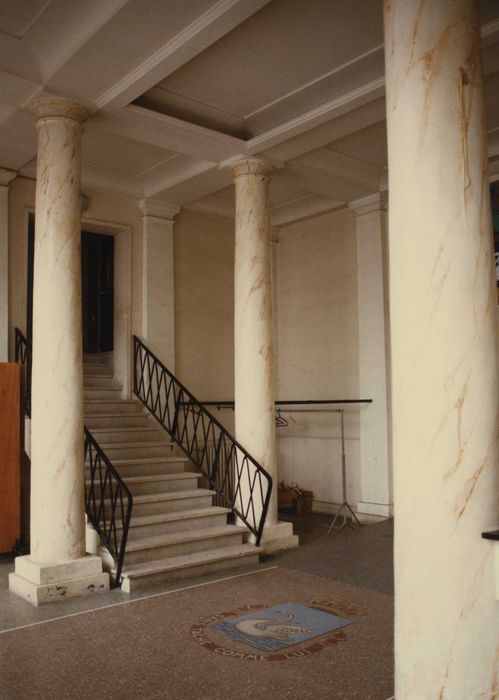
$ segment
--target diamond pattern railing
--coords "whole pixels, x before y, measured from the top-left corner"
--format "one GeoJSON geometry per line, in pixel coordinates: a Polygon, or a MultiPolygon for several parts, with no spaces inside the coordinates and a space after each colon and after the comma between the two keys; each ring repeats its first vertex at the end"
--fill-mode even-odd
{"type": "Polygon", "coordinates": [[[257,546],[260,541],[269,504],[272,486],[272,478],[216,419],[179,381],[138,338],[134,335],[134,393],[170,435],[171,439],[178,445],[207,479],[210,487],[216,492],[215,503],[230,508],[255,536],[257,546]]]}
{"type": "MultiPolygon", "coordinates": [[[[133,504],[132,494],[119,474],[113,466],[88,429],[84,425],[84,443],[85,463],[89,467],[90,479],[86,480],[85,503],[87,517],[99,535],[101,540],[110,553],[116,565],[115,585],[120,586],[129,526],[133,504]]],[[[30,417],[31,399],[31,342],[27,340],[20,330],[15,328],[15,360],[26,367],[25,390],[25,412],[30,417]]]]}
{"type": "Polygon", "coordinates": [[[85,426],[85,463],[89,467],[90,477],[87,481],[85,501],[87,517],[99,535],[101,540],[110,553],[116,565],[115,584],[120,585],[129,527],[133,504],[133,497],[127,486],[87,428],[85,426]]]}

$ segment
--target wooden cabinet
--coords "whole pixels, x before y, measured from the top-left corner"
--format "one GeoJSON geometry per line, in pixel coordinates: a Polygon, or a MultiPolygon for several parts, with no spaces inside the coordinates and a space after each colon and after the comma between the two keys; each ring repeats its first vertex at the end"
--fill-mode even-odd
{"type": "Polygon", "coordinates": [[[21,537],[21,471],[24,452],[24,431],[23,390],[23,368],[20,364],[8,363],[0,363],[0,553],[7,553],[15,549],[16,543],[21,537]]]}

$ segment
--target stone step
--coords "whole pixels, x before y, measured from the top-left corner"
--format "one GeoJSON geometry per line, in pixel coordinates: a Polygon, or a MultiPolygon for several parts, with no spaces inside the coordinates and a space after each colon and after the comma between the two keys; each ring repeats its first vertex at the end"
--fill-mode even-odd
{"type": "Polygon", "coordinates": [[[84,389],[97,387],[102,388],[119,388],[121,391],[121,386],[114,380],[112,374],[106,375],[96,375],[84,374],[84,389]]]}
{"type": "Polygon", "coordinates": [[[157,427],[123,427],[119,426],[117,427],[100,427],[94,428],[91,432],[98,443],[102,445],[108,445],[112,443],[140,443],[159,442],[163,441],[166,435],[165,431],[157,427]]]}
{"type": "MultiPolygon", "coordinates": [[[[209,490],[199,488],[191,491],[165,492],[148,495],[136,496],[133,500],[133,512],[136,517],[164,513],[172,513],[184,510],[190,510],[209,507],[212,503],[214,492],[209,490]]],[[[106,512],[108,511],[111,503],[108,499],[105,502],[106,512]]]]}
{"type": "Polygon", "coordinates": [[[132,459],[156,457],[171,457],[174,444],[164,440],[155,442],[133,442],[111,443],[98,443],[111,462],[119,461],[123,459],[132,459]]]}
{"type": "Polygon", "coordinates": [[[127,543],[125,559],[127,569],[136,564],[176,557],[189,554],[238,545],[242,544],[245,529],[234,525],[225,525],[221,527],[180,532],[146,538],[127,543]]]}
{"type": "Polygon", "coordinates": [[[144,409],[141,403],[137,401],[117,398],[108,399],[104,398],[89,398],[85,397],[84,404],[84,410],[85,416],[108,413],[125,415],[134,414],[144,414],[144,409]]]}
{"type": "Polygon", "coordinates": [[[192,466],[189,460],[182,456],[171,455],[170,451],[171,456],[165,457],[151,457],[127,459],[113,459],[113,465],[118,471],[125,481],[131,477],[142,476],[179,473],[186,470],[188,466],[192,466]]]}
{"type": "MultiPolygon", "coordinates": [[[[183,472],[179,473],[144,476],[128,477],[124,479],[133,496],[150,495],[150,494],[185,491],[192,491],[197,488],[200,475],[192,472],[183,472]]],[[[90,475],[90,471],[88,467],[86,470],[87,487],[91,486],[89,479],[90,475]]],[[[117,471],[121,474],[120,470],[117,471]]]]}
{"type": "Polygon", "coordinates": [[[112,369],[109,365],[104,363],[88,362],[83,362],[83,372],[84,376],[88,375],[93,376],[105,376],[112,377],[113,375],[112,369]]]}
{"type": "Polygon", "coordinates": [[[211,506],[205,508],[179,511],[171,513],[162,513],[145,516],[132,516],[128,534],[128,542],[133,542],[142,538],[182,532],[222,526],[227,523],[227,516],[231,511],[226,508],[211,506]]]}
{"type": "Polygon", "coordinates": [[[86,402],[89,400],[97,399],[101,399],[109,401],[115,400],[115,401],[120,399],[122,390],[121,387],[90,387],[84,386],[84,401],[86,402]]]}
{"type": "Polygon", "coordinates": [[[85,415],[85,425],[91,430],[98,428],[112,428],[121,427],[126,428],[133,427],[137,428],[141,427],[145,428],[154,425],[149,416],[144,413],[110,413],[91,413],[85,415]]]}
{"type": "Polygon", "coordinates": [[[243,565],[257,565],[259,560],[259,549],[251,544],[229,546],[166,559],[128,566],[124,570],[121,589],[125,592],[132,592],[155,585],[174,580],[191,577],[205,575],[218,571],[225,570],[243,565]]]}
{"type": "Polygon", "coordinates": [[[104,364],[108,365],[112,364],[113,358],[113,352],[108,352],[104,353],[83,353],[83,364],[104,364]]]}

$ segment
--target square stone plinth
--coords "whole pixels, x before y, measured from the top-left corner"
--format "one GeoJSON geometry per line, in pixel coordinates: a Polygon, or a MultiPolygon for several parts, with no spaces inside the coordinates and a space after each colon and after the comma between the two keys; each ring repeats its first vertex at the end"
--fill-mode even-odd
{"type": "Polygon", "coordinates": [[[102,572],[102,562],[99,557],[90,555],[74,560],[59,563],[47,564],[35,562],[29,555],[15,558],[15,572],[9,575],[9,590],[15,593],[36,606],[105,591],[109,590],[109,575],[102,572]]]}
{"type": "MultiPolygon", "coordinates": [[[[262,537],[260,542],[260,546],[264,554],[270,554],[274,552],[295,548],[299,545],[299,540],[298,536],[293,534],[293,527],[292,523],[281,521],[271,525],[265,525],[262,537]]],[[[245,540],[251,543],[255,543],[256,539],[254,535],[250,533],[245,540]]]]}

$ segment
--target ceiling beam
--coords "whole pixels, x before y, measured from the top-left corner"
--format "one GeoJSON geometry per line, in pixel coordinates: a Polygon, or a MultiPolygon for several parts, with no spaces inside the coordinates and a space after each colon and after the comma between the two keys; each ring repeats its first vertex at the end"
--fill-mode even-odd
{"type": "Polygon", "coordinates": [[[202,160],[219,163],[246,151],[246,143],[239,139],[166,115],[135,105],[131,105],[114,113],[101,112],[92,116],[89,121],[93,127],[161,148],[175,151],[202,160]]]}

